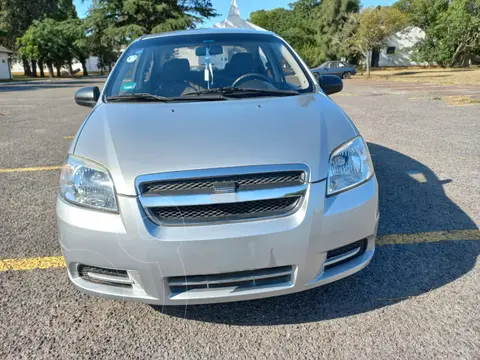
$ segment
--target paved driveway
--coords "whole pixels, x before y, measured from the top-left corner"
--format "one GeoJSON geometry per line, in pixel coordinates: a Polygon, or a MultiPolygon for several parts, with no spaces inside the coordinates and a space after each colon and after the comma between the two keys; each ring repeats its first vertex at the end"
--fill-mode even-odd
{"type": "Polygon", "coordinates": [[[272,358],[387,359],[391,358],[478,359],[480,352],[480,267],[478,261],[480,250],[480,181],[478,136],[480,132],[480,105],[453,107],[433,98],[445,93],[442,89],[430,88],[427,96],[418,96],[413,85],[398,87],[385,82],[346,81],[345,90],[333,97],[353,119],[368,142],[373,158],[380,186],[381,219],[377,252],[372,264],[365,270],[344,280],[304,293],[256,301],[216,305],[166,308],[94,298],[74,290],[59,259],[61,252],[56,238],[54,208],[59,169],[73,136],[89,111],[73,104],[74,90],[99,80],[82,80],[0,86],[0,359],[39,358],[92,358],[107,359],[130,358],[272,358]]]}

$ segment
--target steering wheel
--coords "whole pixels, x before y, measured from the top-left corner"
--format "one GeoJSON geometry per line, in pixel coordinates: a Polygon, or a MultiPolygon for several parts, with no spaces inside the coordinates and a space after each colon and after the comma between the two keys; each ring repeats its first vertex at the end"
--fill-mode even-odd
{"type": "Polygon", "coordinates": [[[273,84],[272,80],[268,77],[264,75],[257,73],[249,73],[243,75],[239,77],[233,82],[232,87],[236,87],[237,86],[241,83],[252,80],[256,80],[255,79],[267,82],[270,84],[273,84]]]}

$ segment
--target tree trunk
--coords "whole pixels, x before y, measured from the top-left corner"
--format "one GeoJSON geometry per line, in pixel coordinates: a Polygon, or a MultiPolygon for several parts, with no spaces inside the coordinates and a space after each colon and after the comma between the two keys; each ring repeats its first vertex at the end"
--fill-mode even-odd
{"type": "Polygon", "coordinates": [[[89,76],[86,64],[86,61],[85,60],[81,60],[82,70],[83,72],[83,76],[89,76]]]}
{"type": "Polygon", "coordinates": [[[52,78],[54,77],[54,71],[52,62],[47,62],[47,66],[49,71],[49,77],[52,78]]]}
{"type": "Polygon", "coordinates": [[[26,59],[22,59],[24,71],[24,75],[30,77],[31,75],[31,71],[29,63],[26,59]]]}
{"type": "Polygon", "coordinates": [[[61,65],[57,63],[55,66],[56,66],[57,72],[57,77],[61,77],[61,65]]]}
{"type": "Polygon", "coordinates": [[[451,60],[449,64],[450,67],[452,67],[456,64],[457,60],[458,57],[461,52],[462,51],[463,51],[465,46],[464,43],[460,43],[457,47],[454,54],[453,55],[451,60]]]}
{"type": "Polygon", "coordinates": [[[370,60],[371,62],[370,54],[372,53],[372,49],[370,49],[365,52],[362,52],[365,59],[366,70],[367,74],[367,79],[370,79],[370,60]]]}
{"type": "Polygon", "coordinates": [[[72,60],[69,60],[68,63],[69,74],[72,76],[74,75],[74,72],[72,64],[72,60]]]}
{"type": "Polygon", "coordinates": [[[44,70],[44,65],[43,61],[39,61],[38,64],[40,72],[40,76],[43,77],[45,77],[44,70]]]}
{"type": "Polygon", "coordinates": [[[33,77],[37,77],[37,64],[36,60],[32,60],[31,63],[31,69],[32,71],[31,76],[33,77]]]}

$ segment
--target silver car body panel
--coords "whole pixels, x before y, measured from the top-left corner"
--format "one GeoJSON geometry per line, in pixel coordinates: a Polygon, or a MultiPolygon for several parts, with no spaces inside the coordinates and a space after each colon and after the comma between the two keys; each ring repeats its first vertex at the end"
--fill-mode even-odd
{"type": "MultiPolygon", "coordinates": [[[[102,163],[111,173],[117,193],[119,214],[108,213],[82,208],[57,198],[57,220],[58,232],[70,279],[77,288],[89,294],[112,298],[170,305],[211,303],[253,299],[302,291],[346,277],[364,268],[373,257],[378,220],[378,184],[375,176],[358,187],[326,198],[326,180],[330,153],[336,148],[359,134],[349,117],[317,87],[317,92],[290,97],[245,99],[210,102],[178,103],[104,103],[102,98],[79,130],[69,152],[102,163]],[[207,176],[211,174],[235,174],[286,170],[292,167],[305,170],[307,177],[304,185],[275,189],[193,196],[143,197],[138,188],[143,181],[207,176]],[[261,199],[280,198],[294,194],[303,197],[298,207],[282,216],[244,221],[182,226],[159,225],[145,212],[150,206],[234,203],[261,199]],[[365,248],[351,248],[342,254],[327,258],[327,252],[365,239],[365,248]],[[114,272],[89,272],[83,277],[81,270],[82,265],[123,271],[124,276],[116,277],[114,272]],[[230,285],[224,280],[230,276],[236,280],[252,281],[254,286],[246,288],[230,285]],[[174,287],[185,284],[187,279],[194,279],[189,285],[208,287],[176,292],[174,287]],[[272,277],[286,277],[284,281],[265,284],[272,277]]],[[[253,32],[246,30],[195,30],[194,34],[214,32],[253,32]]],[[[188,31],[157,36],[186,35],[188,31]]],[[[307,70],[309,78],[316,83],[312,74],[307,70]]],[[[153,35],[135,41],[146,41],[153,35]]]]}
{"type": "Polygon", "coordinates": [[[121,214],[100,213],[68,204],[59,198],[57,202],[57,217],[59,236],[71,280],[79,289],[90,294],[125,300],[135,300],[155,304],[173,305],[236,301],[286,294],[305,290],[337,280],[357,272],[369,264],[374,252],[374,243],[378,221],[378,189],[376,177],[356,188],[331,197],[325,198],[326,181],[308,185],[305,201],[297,212],[287,217],[247,222],[197,226],[173,227],[155,225],[145,214],[137,197],[118,196],[121,214]],[[174,294],[169,290],[168,278],[204,274],[218,274],[274,267],[293,266],[293,276],[288,283],[241,290],[234,288],[218,288],[174,294]],[[78,265],[87,261],[89,265],[105,268],[126,270],[134,282],[133,286],[110,286],[88,281],[78,275],[78,265]],[[328,251],[354,242],[360,239],[368,239],[368,244],[365,252],[350,261],[325,269],[328,251]]]}
{"type": "Polygon", "coordinates": [[[355,128],[335,103],[322,93],[314,93],[290,97],[245,99],[214,102],[174,103],[116,103],[99,105],[84,125],[75,147],[75,154],[91,159],[107,167],[111,172],[118,194],[136,196],[135,179],[140,175],[166,172],[272,164],[304,163],[311,167],[311,182],[323,180],[327,174],[328,159],[333,149],[359,134],[355,128]]]}

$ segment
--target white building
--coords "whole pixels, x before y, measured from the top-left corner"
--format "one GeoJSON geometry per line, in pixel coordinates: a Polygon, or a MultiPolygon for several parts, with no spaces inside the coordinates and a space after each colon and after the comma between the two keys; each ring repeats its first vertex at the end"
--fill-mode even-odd
{"type": "Polygon", "coordinates": [[[390,37],[387,42],[387,46],[377,51],[374,50],[371,54],[371,67],[392,67],[411,66],[428,65],[428,63],[419,63],[411,60],[412,48],[416,43],[425,38],[425,34],[424,31],[417,27],[409,27],[390,37]]]}
{"type": "Polygon", "coordinates": [[[239,9],[237,5],[236,0],[232,0],[231,5],[228,16],[225,20],[216,24],[211,27],[216,28],[242,28],[258,30],[266,30],[262,28],[245,20],[241,18],[239,9]]]}
{"type": "MultiPolygon", "coordinates": [[[[100,72],[99,63],[99,58],[95,56],[90,56],[86,61],[87,72],[100,72]]],[[[15,61],[12,65],[12,73],[19,73],[23,74],[24,70],[23,65],[21,61],[15,61]]],[[[73,71],[82,71],[82,67],[81,63],[76,60],[74,60],[72,64],[73,71]]],[[[47,76],[49,72],[48,67],[44,63],[44,72],[47,76]]],[[[62,73],[67,74],[68,72],[67,67],[63,65],[62,69],[62,73]]],[[[40,69],[37,63],[37,74],[39,74],[40,69]]],[[[55,75],[56,73],[56,67],[55,70],[55,75]]]]}
{"type": "Polygon", "coordinates": [[[11,53],[14,53],[2,46],[0,46],[0,80],[5,80],[12,79],[12,75],[10,70],[10,66],[9,57],[11,53]]]}

